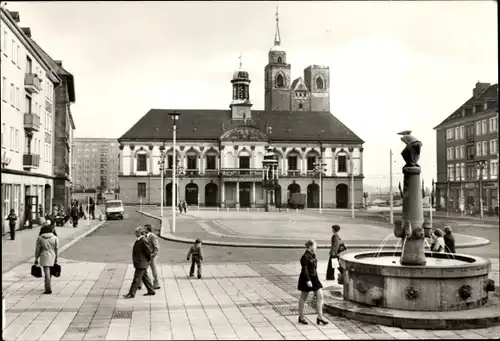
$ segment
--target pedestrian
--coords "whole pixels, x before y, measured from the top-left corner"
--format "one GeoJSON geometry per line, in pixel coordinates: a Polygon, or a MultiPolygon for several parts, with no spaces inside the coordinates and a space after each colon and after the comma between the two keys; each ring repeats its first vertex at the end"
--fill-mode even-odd
{"type": "Polygon", "coordinates": [[[78,226],[78,213],[79,215],[77,203],[74,203],[71,209],[71,216],[74,229],[75,228],[78,226]]]}
{"type": "Polygon", "coordinates": [[[184,211],[185,214],[187,211],[187,204],[185,200],[184,199],[182,206],[182,207],[184,211]]]}
{"type": "Polygon", "coordinates": [[[301,268],[297,289],[301,292],[299,300],[299,314],[298,323],[306,325],[308,324],[304,316],[304,306],[310,291],[314,292],[316,295],[316,304],[317,316],[316,323],[325,325],[329,323],[329,321],[325,320],[323,316],[323,294],[322,289],[323,287],[318,277],[316,253],[317,245],[314,240],[310,239],[305,243],[306,249],[300,260],[301,268]]]}
{"type": "Polygon", "coordinates": [[[143,282],[147,289],[147,293],[144,294],[144,296],[149,296],[156,295],[152,284],[147,272],[151,259],[151,251],[144,237],[144,227],[137,227],[135,230],[136,240],[133,246],[132,255],[133,264],[135,269],[134,274],[133,280],[130,288],[128,294],[124,295],[124,298],[134,298],[137,290],[141,282],[143,282]]]}
{"type": "Polygon", "coordinates": [[[54,225],[50,219],[47,219],[45,223],[40,229],[39,236],[40,236],[45,233],[53,233],[57,238],[57,234],[54,225]]]}
{"type": "Polygon", "coordinates": [[[92,197],[91,199],[90,197],[89,202],[90,206],[89,210],[89,214],[92,218],[93,221],[95,218],[95,203],[92,197]]]}
{"type": "Polygon", "coordinates": [[[38,265],[38,259],[40,259],[40,266],[42,267],[45,279],[45,290],[44,294],[52,294],[51,283],[51,275],[50,271],[51,267],[57,264],[58,256],[59,241],[57,237],[53,232],[47,232],[42,234],[37,238],[35,256],[35,265],[38,265]]]}
{"type": "Polygon", "coordinates": [[[191,246],[188,252],[187,256],[187,260],[189,261],[191,257],[191,263],[190,272],[189,276],[192,277],[194,276],[195,264],[197,267],[197,275],[198,279],[202,279],[202,263],[201,263],[203,260],[202,243],[200,239],[196,239],[195,244],[191,246]]]}
{"type": "Polygon", "coordinates": [[[78,211],[78,215],[80,219],[82,218],[86,219],[86,217],[85,212],[83,208],[83,204],[81,202],[79,205],[78,211]]]}
{"type": "Polygon", "coordinates": [[[178,208],[180,213],[182,214],[183,209],[182,204],[181,200],[180,202],[179,200],[178,208]]]}
{"type": "Polygon", "coordinates": [[[445,252],[450,253],[456,253],[455,246],[455,239],[452,233],[452,230],[450,226],[445,226],[444,229],[444,236],[443,236],[445,247],[445,252]]]}
{"type": "Polygon", "coordinates": [[[15,213],[14,209],[11,209],[9,214],[6,219],[7,220],[9,221],[9,225],[10,233],[11,240],[15,240],[15,232],[16,228],[17,216],[15,213]]]}
{"type": "Polygon", "coordinates": [[[432,236],[431,236],[433,240],[431,246],[431,250],[432,252],[443,253],[445,252],[445,242],[443,237],[444,233],[441,229],[435,229],[433,232],[432,236]]]}
{"type": "Polygon", "coordinates": [[[149,223],[145,225],[146,235],[146,240],[148,244],[151,251],[151,260],[150,264],[153,280],[153,285],[155,290],[160,289],[160,285],[159,285],[157,265],[156,261],[159,251],[159,243],[158,238],[152,231],[152,227],[149,223]]]}
{"type": "Polygon", "coordinates": [[[333,264],[333,260],[337,258],[339,253],[339,248],[342,242],[341,238],[338,233],[340,230],[340,226],[338,225],[333,225],[332,230],[331,245],[329,253],[329,258],[327,270],[326,275],[326,280],[335,280],[335,275],[334,277],[335,272],[333,264]]]}

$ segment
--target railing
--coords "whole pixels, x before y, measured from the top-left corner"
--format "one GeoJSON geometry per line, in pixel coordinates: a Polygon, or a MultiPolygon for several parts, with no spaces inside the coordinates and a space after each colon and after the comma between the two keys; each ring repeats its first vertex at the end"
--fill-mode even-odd
{"type": "Polygon", "coordinates": [[[221,170],[221,174],[222,176],[231,177],[262,177],[263,171],[262,169],[250,169],[230,168],[225,168],[221,170]]]}
{"type": "Polygon", "coordinates": [[[286,175],[289,176],[301,176],[301,170],[287,170],[286,175]]]}
{"type": "Polygon", "coordinates": [[[204,171],[205,176],[218,176],[219,174],[219,170],[217,169],[205,169],[205,173],[204,171]]]}
{"type": "Polygon", "coordinates": [[[197,169],[187,169],[186,168],[184,176],[185,175],[186,176],[198,176],[199,174],[199,170],[197,169]]]}
{"type": "Polygon", "coordinates": [[[37,154],[23,154],[23,167],[30,168],[38,168],[39,166],[40,160],[40,156],[37,154]]]}
{"type": "Polygon", "coordinates": [[[27,130],[35,131],[39,131],[41,123],[41,120],[39,116],[33,113],[25,113],[24,116],[24,128],[27,130]]]}

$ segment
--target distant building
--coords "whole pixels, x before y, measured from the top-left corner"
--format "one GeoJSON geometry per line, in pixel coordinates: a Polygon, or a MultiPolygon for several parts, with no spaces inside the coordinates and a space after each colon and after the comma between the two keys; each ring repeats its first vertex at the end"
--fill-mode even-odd
{"type": "Polygon", "coordinates": [[[10,12],[2,7],[0,11],[1,87],[1,134],[2,218],[6,217],[12,208],[19,217],[18,228],[28,219],[32,222],[36,222],[41,208],[42,214],[48,212],[52,206],[58,179],[58,165],[56,153],[60,153],[57,143],[66,130],[56,123],[58,118],[56,93],[55,89],[65,83],[60,74],[60,70],[31,38],[31,29],[19,27],[20,17],[19,12],[10,12]]]}
{"type": "Polygon", "coordinates": [[[119,187],[118,177],[119,165],[118,157],[119,151],[117,139],[93,138],[75,138],[72,163],[74,192],[92,189],[98,190],[99,192],[116,191],[119,187]]]}
{"type": "Polygon", "coordinates": [[[498,84],[483,83],[477,82],[472,92],[472,96],[462,105],[436,127],[437,163],[436,208],[446,209],[447,204],[449,209],[455,211],[459,209],[461,200],[468,206],[480,207],[480,192],[482,191],[484,207],[484,211],[493,211],[498,201],[498,84]],[[481,167],[482,165],[482,179],[480,179],[481,167]]]}

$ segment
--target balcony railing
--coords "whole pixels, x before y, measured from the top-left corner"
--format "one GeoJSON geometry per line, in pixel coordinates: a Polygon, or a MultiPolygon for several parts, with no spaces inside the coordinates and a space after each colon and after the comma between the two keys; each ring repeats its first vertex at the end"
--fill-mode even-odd
{"type": "Polygon", "coordinates": [[[219,170],[217,169],[205,169],[205,176],[218,176],[219,174],[219,170]]]}
{"type": "Polygon", "coordinates": [[[301,176],[301,170],[287,170],[286,175],[289,176],[297,176],[295,177],[301,176]]]}
{"type": "Polygon", "coordinates": [[[225,168],[221,170],[221,175],[225,177],[248,177],[253,178],[258,177],[262,177],[263,171],[262,169],[252,169],[230,168],[225,168]]]}
{"type": "Polygon", "coordinates": [[[40,160],[40,156],[37,154],[23,154],[23,167],[26,168],[32,169],[33,168],[38,168],[39,166],[40,160]]]}
{"type": "Polygon", "coordinates": [[[25,89],[29,94],[37,93],[42,90],[41,89],[41,79],[35,74],[31,73],[27,73],[26,75],[25,73],[25,79],[24,81],[25,89]]]}
{"type": "Polygon", "coordinates": [[[186,169],[185,172],[184,176],[191,177],[200,175],[199,174],[199,170],[197,169],[186,169]]]}
{"type": "Polygon", "coordinates": [[[39,116],[35,114],[31,113],[25,113],[24,116],[24,129],[28,131],[39,131],[40,129],[41,121],[39,116]]]}

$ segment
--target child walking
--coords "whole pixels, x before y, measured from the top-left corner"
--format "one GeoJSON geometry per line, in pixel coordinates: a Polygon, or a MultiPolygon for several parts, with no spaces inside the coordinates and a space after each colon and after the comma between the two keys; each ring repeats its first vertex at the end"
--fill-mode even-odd
{"type": "Polygon", "coordinates": [[[188,262],[192,256],[190,271],[190,277],[193,277],[195,268],[195,263],[197,267],[197,275],[198,279],[201,279],[202,275],[202,266],[201,262],[203,261],[203,255],[202,251],[201,244],[202,243],[200,239],[196,239],[196,240],[194,245],[190,247],[187,257],[188,262]]]}

